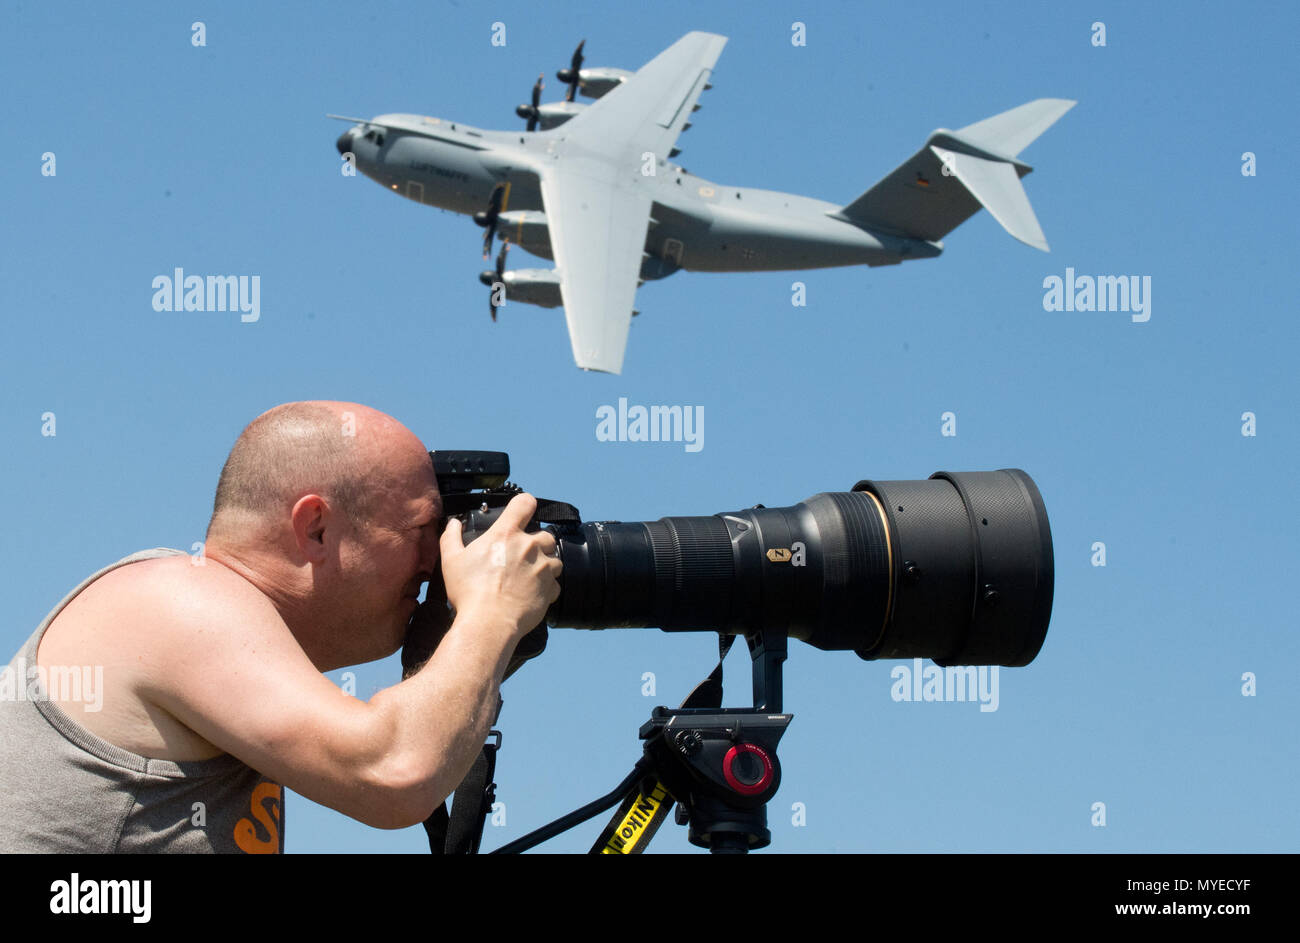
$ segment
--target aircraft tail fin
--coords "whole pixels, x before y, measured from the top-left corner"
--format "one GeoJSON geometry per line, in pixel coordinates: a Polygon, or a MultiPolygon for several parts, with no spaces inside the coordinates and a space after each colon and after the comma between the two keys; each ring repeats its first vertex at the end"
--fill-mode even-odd
{"type": "Polygon", "coordinates": [[[1075,104],[1072,100],[1039,99],[955,131],[940,130],[933,132],[923,148],[836,215],[861,226],[928,241],[939,240],[984,206],[1012,237],[1047,252],[1048,246],[1020,180],[1033,169],[1017,159],[1017,155],[1075,104]]]}

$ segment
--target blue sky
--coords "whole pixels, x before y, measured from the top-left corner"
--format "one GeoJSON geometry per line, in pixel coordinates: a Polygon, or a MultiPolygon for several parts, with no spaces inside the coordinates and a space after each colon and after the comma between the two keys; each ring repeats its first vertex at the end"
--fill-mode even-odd
{"type": "MultiPolygon", "coordinates": [[[[1295,661],[1300,655],[1294,600],[1297,434],[1293,41],[1300,19],[1293,5],[969,4],[875,7],[852,3],[606,4],[37,4],[24,1],[0,14],[6,146],[0,183],[0,284],[5,322],[0,407],[6,659],[71,585],[104,564],[145,546],[189,547],[203,536],[219,466],[240,428],[272,404],[311,397],[361,401],[397,416],[434,448],[508,449],[516,479],[535,493],[576,503],[587,519],[641,520],[791,503],[865,479],[925,478],[935,471],[1022,467],[1037,481],[1050,516],[1056,555],[1056,598],[1046,645],[1032,666],[1000,671],[999,705],[894,702],[889,663],[791,644],[784,705],[796,716],[782,743],[783,786],[769,807],[774,851],[1283,851],[1298,847],[1295,661]],[[538,71],[552,77],[584,36],[588,64],[637,68],[692,28],[730,37],[678,161],[707,179],[848,202],[914,152],[935,127],[960,127],[1041,96],[1080,102],[1021,156],[1037,169],[1024,182],[1053,252],[1028,249],[981,212],[947,237],[944,256],[890,268],[737,275],[680,274],[641,288],[623,376],[584,374],[573,367],[561,313],[514,304],[489,322],[478,229],[466,218],[417,206],[340,172],[332,113],[416,112],[512,130],[538,71]],[[174,270],[260,275],[261,316],[153,311],[151,280],[174,270]],[[1080,274],[1150,276],[1151,320],[1140,324],[1122,312],[1045,312],[1043,280],[1070,267],[1080,274]],[[703,407],[705,446],[597,441],[595,411],[618,402],[703,407]],[[807,306],[790,305],[794,280],[806,283],[807,306]],[[207,46],[190,45],[193,21],[205,22],[207,46]],[[492,22],[506,23],[506,46],[490,45],[492,22]],[[56,413],[57,436],[41,436],[43,413],[56,413]],[[807,45],[791,45],[793,22],[806,24],[807,45]],[[941,436],[941,414],[951,411],[958,434],[941,436]],[[56,176],[41,175],[43,153],[56,154],[56,176]],[[1256,675],[1257,695],[1242,696],[1244,673],[1256,675]]],[[[655,704],[677,704],[716,660],[714,635],[553,629],[547,653],[506,684],[497,784],[507,824],[486,830],[484,849],[498,846],[612,788],[640,753],[635,732],[655,704]]],[[[423,831],[378,832],[294,795],[287,806],[288,851],[421,851],[423,831]]],[[[354,669],[362,697],[396,681],[395,659],[354,669]]],[[[739,651],[729,658],[728,705],[748,702],[748,661],[739,651]]],[[[553,851],[586,850],[600,826],[594,822],[544,846],[553,851]]],[[[667,824],[651,850],[686,851],[685,829],[667,824]]]]}

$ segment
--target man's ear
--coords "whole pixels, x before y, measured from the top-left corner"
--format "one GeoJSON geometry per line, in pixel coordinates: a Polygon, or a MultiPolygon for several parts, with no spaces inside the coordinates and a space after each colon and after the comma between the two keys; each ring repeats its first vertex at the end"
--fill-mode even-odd
{"type": "Polygon", "coordinates": [[[325,533],[326,525],[331,515],[327,502],[320,495],[310,494],[302,497],[295,504],[291,512],[291,524],[298,552],[310,563],[322,563],[328,555],[325,543],[325,533]]]}

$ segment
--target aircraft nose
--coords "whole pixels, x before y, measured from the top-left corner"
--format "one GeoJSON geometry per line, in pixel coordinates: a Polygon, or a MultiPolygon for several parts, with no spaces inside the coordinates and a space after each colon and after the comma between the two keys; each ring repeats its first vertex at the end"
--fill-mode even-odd
{"type": "Polygon", "coordinates": [[[341,134],[337,140],[336,146],[341,156],[353,150],[352,143],[353,141],[354,129],[348,129],[341,134]]]}

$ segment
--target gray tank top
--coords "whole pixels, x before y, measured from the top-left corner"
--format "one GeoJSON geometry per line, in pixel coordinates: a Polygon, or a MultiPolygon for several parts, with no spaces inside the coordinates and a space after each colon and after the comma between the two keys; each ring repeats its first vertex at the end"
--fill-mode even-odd
{"type": "Polygon", "coordinates": [[[44,694],[57,684],[64,697],[70,692],[93,702],[96,684],[91,666],[61,666],[47,673],[35,671],[37,647],[46,629],[63,608],[89,584],[111,570],[137,561],[182,554],[179,550],[159,548],[137,552],[89,576],[52,610],[0,675],[0,852],[83,852],[282,853],[284,828],[283,789],[228,753],[203,761],[178,762],[147,758],[112,745],[81,726],[44,694]]]}

